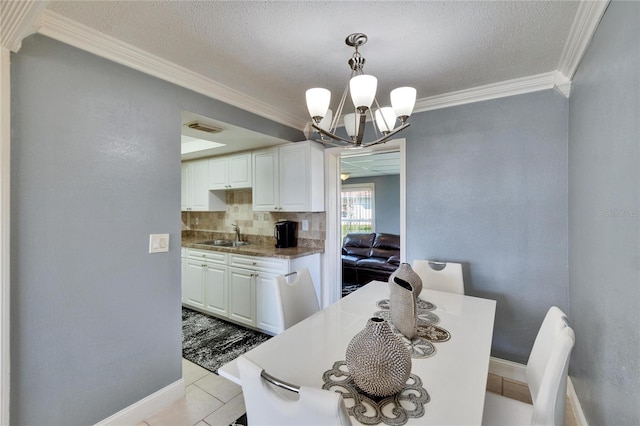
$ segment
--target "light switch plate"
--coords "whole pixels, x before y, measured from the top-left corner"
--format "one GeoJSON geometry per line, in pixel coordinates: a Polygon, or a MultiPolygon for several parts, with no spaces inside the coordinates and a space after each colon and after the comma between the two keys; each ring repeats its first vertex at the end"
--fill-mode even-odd
{"type": "Polygon", "coordinates": [[[308,220],[302,220],[302,231],[308,231],[309,229],[309,225],[308,220]]]}
{"type": "Polygon", "coordinates": [[[149,247],[149,253],[168,252],[169,248],[169,234],[150,234],[149,247]]]}

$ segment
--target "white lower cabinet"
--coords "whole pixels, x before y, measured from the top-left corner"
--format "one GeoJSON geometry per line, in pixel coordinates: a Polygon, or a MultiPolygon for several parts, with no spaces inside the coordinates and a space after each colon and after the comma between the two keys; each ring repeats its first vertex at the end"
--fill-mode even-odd
{"type": "Polygon", "coordinates": [[[183,303],[197,308],[204,309],[204,299],[205,295],[204,290],[204,280],[203,265],[202,261],[187,258],[185,266],[185,276],[183,282],[183,303]]]}
{"type": "Polygon", "coordinates": [[[320,254],[314,254],[293,259],[261,257],[192,249],[186,249],[186,256],[184,262],[182,289],[183,295],[182,302],[185,306],[192,307],[222,318],[272,334],[277,334],[284,330],[277,305],[276,277],[304,267],[309,268],[316,287],[316,294],[320,295],[320,254]]]}
{"type": "Polygon", "coordinates": [[[255,272],[244,269],[229,267],[229,318],[237,322],[251,326],[256,326],[255,305],[255,272]]]}
{"type": "Polygon", "coordinates": [[[186,249],[186,256],[184,260],[182,287],[182,303],[189,306],[217,315],[228,316],[227,273],[227,253],[190,249],[186,249]]]}
{"type": "Polygon", "coordinates": [[[283,330],[282,323],[278,309],[276,309],[277,303],[276,283],[275,279],[279,274],[260,272],[256,278],[256,301],[257,299],[256,315],[257,327],[268,332],[276,334],[283,330]]]}
{"type": "Polygon", "coordinates": [[[205,311],[225,317],[229,316],[227,273],[228,269],[226,265],[221,265],[213,263],[205,263],[204,268],[205,277],[204,281],[205,289],[205,311]]]}

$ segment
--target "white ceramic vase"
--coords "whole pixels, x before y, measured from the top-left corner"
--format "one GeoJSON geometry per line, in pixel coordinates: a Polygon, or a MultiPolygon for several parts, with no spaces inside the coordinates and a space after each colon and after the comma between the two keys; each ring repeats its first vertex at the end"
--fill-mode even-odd
{"type": "Polygon", "coordinates": [[[414,271],[409,263],[401,263],[397,269],[391,275],[389,278],[390,287],[393,282],[393,278],[397,276],[398,277],[407,282],[412,286],[413,290],[414,297],[417,299],[422,291],[423,285],[422,281],[419,275],[414,271]]]}
{"type": "Polygon", "coordinates": [[[408,282],[397,276],[389,282],[390,290],[390,299],[389,303],[390,309],[390,318],[391,322],[399,332],[409,339],[413,339],[417,334],[417,313],[416,298],[412,287],[408,282]]]}

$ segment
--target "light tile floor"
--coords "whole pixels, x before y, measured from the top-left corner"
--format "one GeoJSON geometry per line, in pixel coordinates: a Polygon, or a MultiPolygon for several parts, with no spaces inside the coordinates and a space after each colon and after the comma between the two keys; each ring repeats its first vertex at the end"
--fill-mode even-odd
{"type": "Polygon", "coordinates": [[[205,369],[187,360],[182,360],[183,375],[185,383],[185,397],[140,423],[139,426],[228,426],[245,412],[245,408],[240,386],[205,369]]]}
{"type": "MultiPolygon", "coordinates": [[[[205,369],[183,358],[182,362],[186,391],[185,397],[146,420],[142,422],[137,426],[228,426],[245,412],[245,406],[240,386],[205,369]]],[[[491,374],[489,374],[487,382],[487,390],[524,402],[531,403],[529,392],[526,384],[491,374]]],[[[570,403],[567,398],[566,415],[565,421],[567,426],[575,426],[577,423],[570,403]]]]}
{"type": "MultiPolygon", "coordinates": [[[[487,383],[487,390],[500,395],[530,404],[532,403],[531,396],[527,384],[489,373],[487,383]]],[[[565,426],[576,426],[577,422],[576,417],[570,400],[567,396],[566,402],[565,415],[565,426]]]]}

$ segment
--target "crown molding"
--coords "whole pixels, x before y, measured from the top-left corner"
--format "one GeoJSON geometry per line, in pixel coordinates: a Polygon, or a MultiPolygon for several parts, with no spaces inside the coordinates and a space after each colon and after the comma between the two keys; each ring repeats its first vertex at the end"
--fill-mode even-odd
{"type": "Polygon", "coordinates": [[[258,100],[222,84],[140,49],[48,10],[44,10],[40,15],[37,25],[37,32],[44,35],[75,47],[180,86],[290,127],[300,129],[304,127],[305,121],[281,111],[266,103],[258,100]]]}
{"type": "Polygon", "coordinates": [[[478,102],[506,97],[538,91],[552,89],[556,89],[561,92],[564,96],[568,97],[570,89],[571,82],[558,71],[553,71],[544,73],[471,88],[420,99],[416,101],[414,112],[421,112],[455,106],[478,102]]]}
{"type": "Polygon", "coordinates": [[[553,88],[561,94],[567,98],[570,96],[571,84],[571,80],[565,76],[562,72],[556,70],[553,73],[553,88]]]}
{"type": "Polygon", "coordinates": [[[570,80],[573,78],[588,46],[609,4],[609,0],[586,1],[582,0],[579,5],[577,12],[573,22],[558,65],[558,71],[565,75],[570,80]]]}
{"type": "MultiPolygon", "coordinates": [[[[10,40],[12,45],[19,46],[22,37],[33,31],[28,17],[40,12],[35,28],[37,32],[65,43],[164,80],[189,89],[290,127],[304,130],[307,121],[277,109],[272,106],[215,81],[123,42],[48,10],[41,10],[46,3],[29,0],[25,2],[4,2],[12,5],[9,16],[13,17],[12,22],[29,22],[11,26],[10,36],[4,37],[9,31],[3,32],[3,41],[10,40]],[[20,7],[13,5],[27,3],[20,7]]],[[[580,4],[574,20],[557,70],[539,74],[428,97],[417,100],[414,112],[420,112],[511,96],[543,90],[554,89],[566,97],[570,95],[571,80],[606,8],[610,0],[587,1],[583,0],[580,4]]]]}
{"type": "Polygon", "coordinates": [[[14,52],[20,51],[22,39],[35,32],[32,26],[33,22],[46,6],[47,1],[22,0],[24,1],[4,1],[0,2],[0,20],[4,24],[0,28],[0,45],[14,52]]]}

